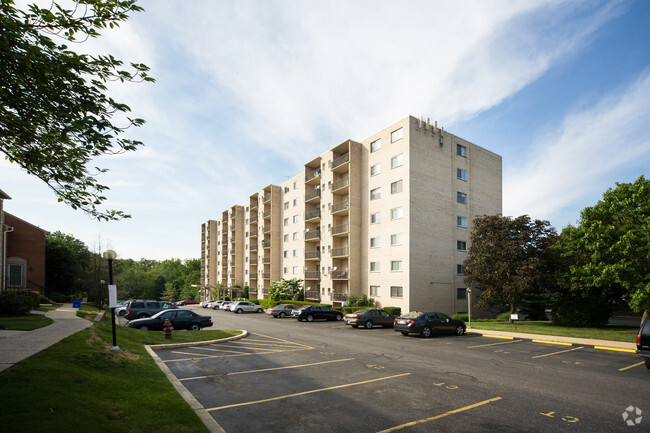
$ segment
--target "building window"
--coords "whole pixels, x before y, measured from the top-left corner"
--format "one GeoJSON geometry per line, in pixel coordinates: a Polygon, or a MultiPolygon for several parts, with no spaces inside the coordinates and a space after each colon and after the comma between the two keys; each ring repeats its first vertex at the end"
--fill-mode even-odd
{"type": "Polygon", "coordinates": [[[457,155],[464,157],[466,157],[466,147],[459,144],[457,144],[456,147],[457,151],[457,155]]]}
{"type": "Polygon", "coordinates": [[[298,257],[298,251],[299,250],[295,249],[293,251],[293,257],[298,257]]]}
{"type": "Polygon", "coordinates": [[[467,246],[466,241],[462,241],[458,240],[457,243],[457,250],[459,251],[463,251],[463,252],[467,251],[467,246]]]}
{"type": "Polygon", "coordinates": [[[380,266],[379,262],[375,262],[370,262],[370,272],[379,272],[380,270],[380,266]]]}
{"type": "Polygon", "coordinates": [[[371,224],[380,223],[381,221],[381,214],[379,213],[374,213],[370,215],[370,222],[371,224]]]}
{"type": "Polygon", "coordinates": [[[283,256],[284,258],[288,258],[288,254],[289,252],[290,251],[287,250],[283,251],[283,256]]]}
{"type": "Polygon", "coordinates": [[[379,174],[381,171],[381,164],[376,164],[370,167],[370,176],[373,176],[379,174]]]}
{"type": "Polygon", "coordinates": [[[287,218],[285,218],[283,222],[284,226],[288,226],[289,222],[289,219],[287,218]]]}
{"type": "Polygon", "coordinates": [[[294,208],[296,205],[297,207],[298,201],[298,199],[296,198],[294,198],[293,203],[294,208]]]}
{"type": "Polygon", "coordinates": [[[293,223],[298,223],[299,221],[299,215],[294,215],[293,218],[293,223]]]}
{"type": "Polygon", "coordinates": [[[373,248],[380,247],[380,239],[379,237],[375,237],[370,239],[370,247],[373,248]]]}
{"type": "Polygon", "coordinates": [[[391,295],[389,295],[393,298],[402,298],[403,296],[403,287],[401,286],[391,286],[390,291],[391,289],[391,295]]]}
{"type": "Polygon", "coordinates": [[[283,272],[284,274],[288,274],[288,267],[283,267],[283,272]]]}
{"type": "Polygon", "coordinates": [[[467,289],[465,288],[457,288],[457,299],[467,299],[467,289]]]}
{"type": "Polygon", "coordinates": [[[370,191],[370,200],[375,200],[381,198],[381,188],[375,188],[370,191]]]}
{"type": "Polygon", "coordinates": [[[289,209],[289,202],[285,202],[284,204],[284,208],[285,210],[289,209]]]}
{"type": "Polygon", "coordinates": [[[293,240],[297,240],[299,239],[298,235],[299,236],[298,232],[294,232],[293,235],[293,240]]]}
{"type": "Polygon", "coordinates": [[[391,133],[391,143],[393,143],[403,138],[403,128],[399,128],[391,133]]]}
{"type": "Polygon", "coordinates": [[[462,204],[466,204],[467,202],[467,193],[457,192],[457,203],[462,204]]]}
{"type": "Polygon", "coordinates": [[[403,218],[403,208],[401,207],[397,207],[399,208],[395,208],[391,209],[391,220],[399,219],[403,218]]]}
{"type": "Polygon", "coordinates": [[[464,266],[461,264],[457,264],[456,274],[457,273],[459,275],[463,275],[464,273],[464,266]]]}
{"type": "Polygon", "coordinates": [[[372,286],[371,284],[370,289],[370,296],[379,296],[379,290],[380,286],[372,286]]]}
{"type": "Polygon", "coordinates": [[[402,245],[403,243],[403,234],[399,233],[400,234],[392,234],[391,237],[391,245],[402,245]]]}
{"type": "Polygon", "coordinates": [[[391,271],[402,271],[402,261],[400,260],[393,260],[395,261],[391,261],[391,271]]]}
{"type": "Polygon", "coordinates": [[[467,171],[463,169],[457,168],[457,177],[458,179],[466,181],[467,179],[467,171]]]}
{"type": "Polygon", "coordinates": [[[403,154],[399,154],[392,158],[391,159],[391,169],[403,165],[403,154]]]}
{"type": "Polygon", "coordinates": [[[459,227],[466,228],[467,226],[467,217],[457,216],[457,226],[459,227]]]}
{"type": "Polygon", "coordinates": [[[298,187],[298,184],[296,180],[293,184],[293,188],[295,191],[298,187]]]}
{"type": "Polygon", "coordinates": [[[299,271],[299,267],[298,266],[294,266],[293,269],[293,274],[297,274],[301,271],[299,271]]]}
{"type": "Polygon", "coordinates": [[[370,152],[374,152],[380,149],[381,147],[381,140],[379,139],[370,143],[370,152]]]}
{"type": "Polygon", "coordinates": [[[284,188],[284,192],[287,193],[291,190],[290,189],[288,186],[284,188]]]}
{"type": "Polygon", "coordinates": [[[286,234],[283,237],[283,241],[286,242],[290,241],[289,240],[289,236],[290,235],[286,234]]]}
{"type": "Polygon", "coordinates": [[[399,193],[403,191],[403,182],[404,181],[401,180],[391,183],[391,194],[394,194],[399,193]]]}

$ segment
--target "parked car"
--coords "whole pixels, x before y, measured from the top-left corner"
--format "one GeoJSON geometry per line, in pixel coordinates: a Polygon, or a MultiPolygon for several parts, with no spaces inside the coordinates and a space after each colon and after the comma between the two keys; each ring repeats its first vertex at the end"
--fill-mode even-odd
{"type": "Polygon", "coordinates": [[[362,326],[370,330],[374,325],[380,325],[386,327],[392,327],[396,317],[381,309],[362,309],[345,315],[345,323],[355,328],[362,326]]]}
{"type": "Polygon", "coordinates": [[[292,304],[280,304],[266,310],[267,314],[271,314],[274,318],[283,318],[287,316],[291,316],[292,310],[299,308],[292,304]]]}
{"type": "Polygon", "coordinates": [[[215,309],[219,309],[220,305],[223,304],[224,301],[222,300],[216,300],[218,301],[213,301],[209,304],[208,304],[207,308],[211,308],[217,310],[215,309]]]}
{"type": "Polygon", "coordinates": [[[214,300],[206,300],[202,302],[201,303],[201,307],[206,308],[207,308],[209,303],[214,302],[214,300]]]}
{"type": "Polygon", "coordinates": [[[170,310],[164,310],[157,313],[150,317],[132,320],[127,322],[126,326],[143,330],[163,330],[165,320],[170,320],[173,330],[180,330],[184,329],[191,330],[199,330],[204,327],[209,327],[213,325],[211,318],[208,316],[203,316],[198,314],[193,311],[185,309],[172,309],[170,310]]]}
{"type": "Polygon", "coordinates": [[[191,300],[182,300],[175,303],[176,306],[183,306],[194,305],[199,304],[199,302],[191,300]]]}
{"type": "Polygon", "coordinates": [[[121,317],[126,315],[127,310],[127,306],[119,306],[115,308],[115,314],[121,317]]]}
{"type": "Polygon", "coordinates": [[[163,310],[176,308],[171,302],[150,300],[132,300],[127,307],[127,311],[124,317],[129,320],[146,317],[149,317],[163,310]]]}
{"type": "Polygon", "coordinates": [[[264,311],[262,307],[258,305],[248,301],[238,301],[232,302],[229,306],[229,311],[237,313],[251,312],[262,313],[264,311]]]}
{"type": "Polygon", "coordinates": [[[636,353],[644,359],[645,365],[650,370],[650,320],[647,316],[646,319],[641,325],[637,337],[636,341],[637,351],[636,353]]]}
{"type": "Polygon", "coordinates": [[[340,311],[332,310],[329,307],[323,306],[310,305],[312,306],[306,306],[299,309],[293,309],[291,315],[299,321],[305,320],[311,322],[316,319],[336,320],[339,321],[343,319],[343,315],[340,311]]]}
{"type": "Polygon", "coordinates": [[[431,336],[435,333],[454,333],[457,335],[464,335],[466,328],[465,322],[454,319],[440,312],[429,312],[423,313],[415,311],[394,319],[394,323],[393,327],[396,332],[400,332],[404,335],[413,334],[418,334],[426,338],[431,336]]]}
{"type": "Polygon", "coordinates": [[[217,306],[219,307],[214,307],[214,309],[224,310],[229,311],[229,305],[232,304],[232,301],[223,301],[222,303],[217,306]]]}

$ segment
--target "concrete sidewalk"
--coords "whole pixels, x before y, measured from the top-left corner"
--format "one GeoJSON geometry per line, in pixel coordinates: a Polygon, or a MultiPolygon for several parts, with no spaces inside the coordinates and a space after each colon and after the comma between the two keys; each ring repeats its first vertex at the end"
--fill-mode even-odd
{"type": "Polygon", "coordinates": [[[64,305],[57,309],[45,313],[46,316],[54,320],[54,323],[48,326],[30,331],[18,331],[0,330],[0,372],[58,342],[64,338],[71,335],[92,325],[92,322],[76,316],[77,309],[73,308],[71,303],[64,305]]]}
{"type": "Polygon", "coordinates": [[[591,346],[600,349],[619,351],[634,353],[636,352],[636,344],[632,343],[612,341],[571,337],[553,336],[515,332],[511,332],[484,330],[472,327],[467,329],[467,333],[479,334],[486,336],[494,336],[500,338],[516,339],[533,340],[545,342],[549,342],[572,345],[591,346]]]}

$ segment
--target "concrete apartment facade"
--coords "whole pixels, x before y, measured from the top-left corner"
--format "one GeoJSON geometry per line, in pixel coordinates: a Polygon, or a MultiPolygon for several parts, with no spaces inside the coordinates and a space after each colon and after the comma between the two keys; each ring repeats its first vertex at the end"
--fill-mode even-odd
{"type": "Polygon", "coordinates": [[[467,293],[461,266],[467,254],[472,221],[475,216],[502,214],[502,174],[501,157],[424,121],[409,116],[361,141],[347,140],[305,164],[304,171],[280,185],[270,185],[251,195],[245,205],[236,205],[223,212],[220,219],[207,221],[201,227],[202,267],[202,297],[208,298],[213,287],[249,286],[250,298],[266,298],[270,284],[278,279],[304,279],[305,299],[339,306],[350,296],[365,294],[382,306],[399,306],[403,311],[434,310],[452,314],[467,311],[467,293]]]}

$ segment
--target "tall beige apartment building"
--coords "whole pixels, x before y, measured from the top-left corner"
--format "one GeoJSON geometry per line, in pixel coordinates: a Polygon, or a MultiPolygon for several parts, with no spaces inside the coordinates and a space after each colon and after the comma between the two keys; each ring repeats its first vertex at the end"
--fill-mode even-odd
{"type": "Polygon", "coordinates": [[[271,282],[282,279],[300,278],[304,280],[305,299],[339,306],[350,296],[365,294],[380,305],[401,307],[402,311],[434,310],[452,314],[467,311],[467,295],[462,266],[467,254],[472,221],[475,216],[502,214],[502,170],[501,157],[424,121],[410,116],[359,142],[348,140],[304,164],[304,171],[280,185],[270,185],[252,194],[240,204],[223,211],[220,218],[203,223],[201,229],[202,297],[208,297],[213,287],[249,286],[250,298],[266,298],[271,282]]]}

